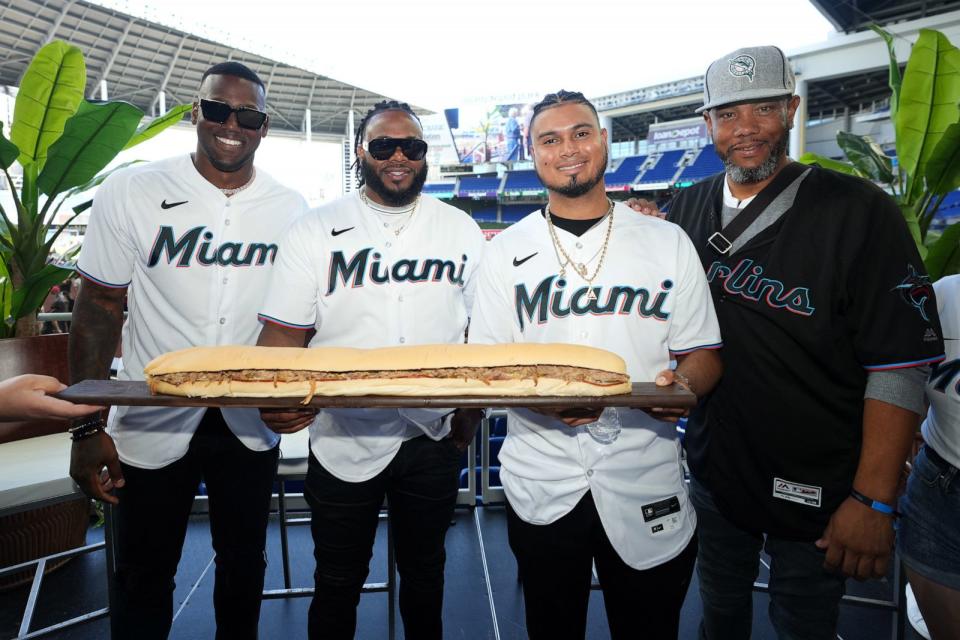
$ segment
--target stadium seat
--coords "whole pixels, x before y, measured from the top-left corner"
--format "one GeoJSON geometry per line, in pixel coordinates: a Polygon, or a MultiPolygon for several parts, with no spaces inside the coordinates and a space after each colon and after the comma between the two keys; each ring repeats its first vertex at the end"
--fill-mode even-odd
{"type": "Polygon", "coordinates": [[[640,168],[647,159],[648,155],[642,155],[638,156],[631,156],[623,159],[616,170],[607,172],[604,177],[607,189],[613,189],[629,187],[636,179],[640,171],[640,168]]]}
{"type": "Polygon", "coordinates": [[[489,443],[489,458],[491,466],[500,466],[499,453],[502,447],[505,437],[503,436],[491,436],[489,443]]]}
{"type": "Polygon", "coordinates": [[[645,171],[640,177],[638,184],[672,182],[678,170],[677,164],[686,151],[682,150],[671,150],[664,153],[660,158],[655,166],[645,171]]]}
{"type": "Polygon", "coordinates": [[[724,164],[716,154],[714,145],[710,144],[702,149],[694,162],[685,168],[677,179],[679,181],[698,181],[724,171],[724,164]]]}
{"type": "Polygon", "coordinates": [[[457,193],[457,197],[472,198],[480,198],[484,197],[495,198],[499,190],[501,178],[496,176],[490,177],[479,176],[475,177],[471,176],[461,178],[457,193]]]}
{"type": "Polygon", "coordinates": [[[536,204],[524,204],[520,205],[501,205],[501,221],[505,223],[514,223],[525,217],[540,206],[536,204]]]}
{"type": "Polygon", "coordinates": [[[490,430],[491,436],[506,436],[507,432],[507,419],[505,415],[497,415],[490,418],[490,430]]]}
{"type": "Polygon", "coordinates": [[[512,171],[508,172],[503,188],[504,194],[528,191],[545,191],[544,186],[533,170],[523,170],[521,171],[512,171]]]}

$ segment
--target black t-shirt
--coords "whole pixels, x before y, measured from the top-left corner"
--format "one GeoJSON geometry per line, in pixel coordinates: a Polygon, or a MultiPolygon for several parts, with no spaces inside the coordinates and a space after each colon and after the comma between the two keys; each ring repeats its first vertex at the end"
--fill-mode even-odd
{"type": "Polygon", "coordinates": [[[692,471],[710,490],[721,511],[742,528],[800,540],[818,539],[833,512],[848,495],[859,459],[862,431],[863,399],[868,371],[916,366],[942,358],[943,347],[932,287],[895,201],[866,181],[815,167],[801,184],[792,208],[732,255],[722,256],[707,245],[707,238],[720,228],[723,174],[678,193],[668,217],[687,231],[701,255],[714,300],[724,342],[724,375],[711,397],[692,414],[685,437],[692,471]]]}

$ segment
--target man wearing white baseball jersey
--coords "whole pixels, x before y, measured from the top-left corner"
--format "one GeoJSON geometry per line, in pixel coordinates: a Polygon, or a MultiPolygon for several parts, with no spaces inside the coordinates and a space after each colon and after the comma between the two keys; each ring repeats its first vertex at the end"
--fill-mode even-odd
{"type": "MultiPolygon", "coordinates": [[[[165,352],[198,345],[253,344],[259,329],[256,314],[279,250],[281,231],[306,207],[302,197],[254,168],[254,155],[268,128],[264,85],[257,75],[241,63],[229,62],[214,65],[204,74],[191,117],[198,131],[196,152],[124,170],[109,177],[97,191],[77,269],[84,278],[75,306],[70,341],[70,364],[72,381],[106,378],[122,330],[123,380],[140,380],[145,363],[165,352]],[[125,299],[130,315],[123,320],[125,299]]],[[[171,625],[173,584],[194,496],[201,480],[206,484],[216,565],[214,595],[218,639],[256,638],[265,565],[264,547],[270,497],[278,455],[278,437],[261,422],[256,410],[135,407],[114,407],[106,430],[99,414],[74,425],[71,475],[88,496],[117,505],[117,597],[111,612],[112,638],[166,638],[171,625]]]]}
{"type": "MultiPolygon", "coordinates": [[[[463,342],[473,295],[475,273],[485,244],[480,228],[466,213],[420,193],[427,173],[426,145],[419,120],[406,104],[382,101],[363,119],[357,134],[357,177],[362,190],[306,214],[289,230],[261,316],[264,324],[258,345],[305,347],[309,329],[317,330],[308,346],[374,347],[463,342]]],[[[478,411],[439,412],[384,410],[321,410],[315,418],[311,411],[263,411],[264,419],[281,434],[310,426],[311,448],[305,494],[311,508],[316,561],[315,594],[309,613],[309,638],[353,639],[356,627],[356,607],[369,566],[380,507],[387,496],[400,579],[399,605],[407,639],[440,640],[445,555],[443,542],[456,500],[460,455],[473,436],[480,416],[478,411]]]]}
{"type": "MultiPolygon", "coordinates": [[[[536,171],[549,192],[548,203],[493,239],[481,266],[470,334],[470,342],[566,342],[604,348],[623,356],[633,381],[675,382],[701,396],[712,389],[720,375],[720,335],[706,281],[693,246],[680,228],[658,219],[638,216],[607,198],[603,178],[607,165],[607,132],[600,127],[595,108],[579,93],[561,91],[536,104],[531,125],[531,145],[536,171]],[[678,362],[675,372],[668,368],[672,357],[678,362]]],[[[695,516],[687,498],[675,429],[668,410],[605,410],[599,417],[578,412],[545,413],[519,409],[508,411],[508,434],[500,454],[502,479],[508,502],[508,535],[523,585],[528,635],[535,639],[584,637],[593,563],[602,588],[612,638],[676,638],[680,612],[695,560],[695,516]]]]}

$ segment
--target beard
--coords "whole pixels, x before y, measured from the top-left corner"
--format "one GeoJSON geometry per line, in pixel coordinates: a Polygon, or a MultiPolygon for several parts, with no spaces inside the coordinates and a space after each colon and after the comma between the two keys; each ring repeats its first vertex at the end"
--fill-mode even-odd
{"type": "Polygon", "coordinates": [[[389,188],[376,171],[367,163],[361,161],[361,169],[363,180],[363,185],[374,192],[383,199],[384,203],[393,207],[403,207],[413,202],[420,193],[427,178],[428,166],[425,161],[420,170],[416,171],[410,185],[405,189],[398,191],[389,188]]]}
{"type": "Polygon", "coordinates": [[[571,176],[566,184],[549,183],[535,166],[535,171],[537,176],[548,190],[569,198],[574,198],[582,196],[589,192],[598,184],[602,181],[608,164],[608,153],[606,147],[603,148],[603,160],[596,173],[585,180],[578,180],[577,176],[571,176]]]}
{"type": "Polygon", "coordinates": [[[765,181],[775,174],[780,161],[786,154],[788,140],[789,128],[784,128],[781,134],[771,145],[769,155],[759,166],[746,168],[736,165],[729,157],[729,151],[725,154],[715,147],[715,151],[724,164],[727,176],[736,184],[752,184],[765,181]]]}

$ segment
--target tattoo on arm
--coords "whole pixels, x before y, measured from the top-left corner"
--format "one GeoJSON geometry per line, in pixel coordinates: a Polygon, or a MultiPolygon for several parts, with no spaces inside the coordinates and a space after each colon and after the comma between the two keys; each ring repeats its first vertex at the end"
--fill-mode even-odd
{"type": "Polygon", "coordinates": [[[77,297],[73,312],[69,344],[70,381],[74,383],[88,379],[106,379],[109,375],[111,362],[118,348],[123,320],[123,312],[126,293],[126,288],[109,288],[84,280],[77,297]]]}

